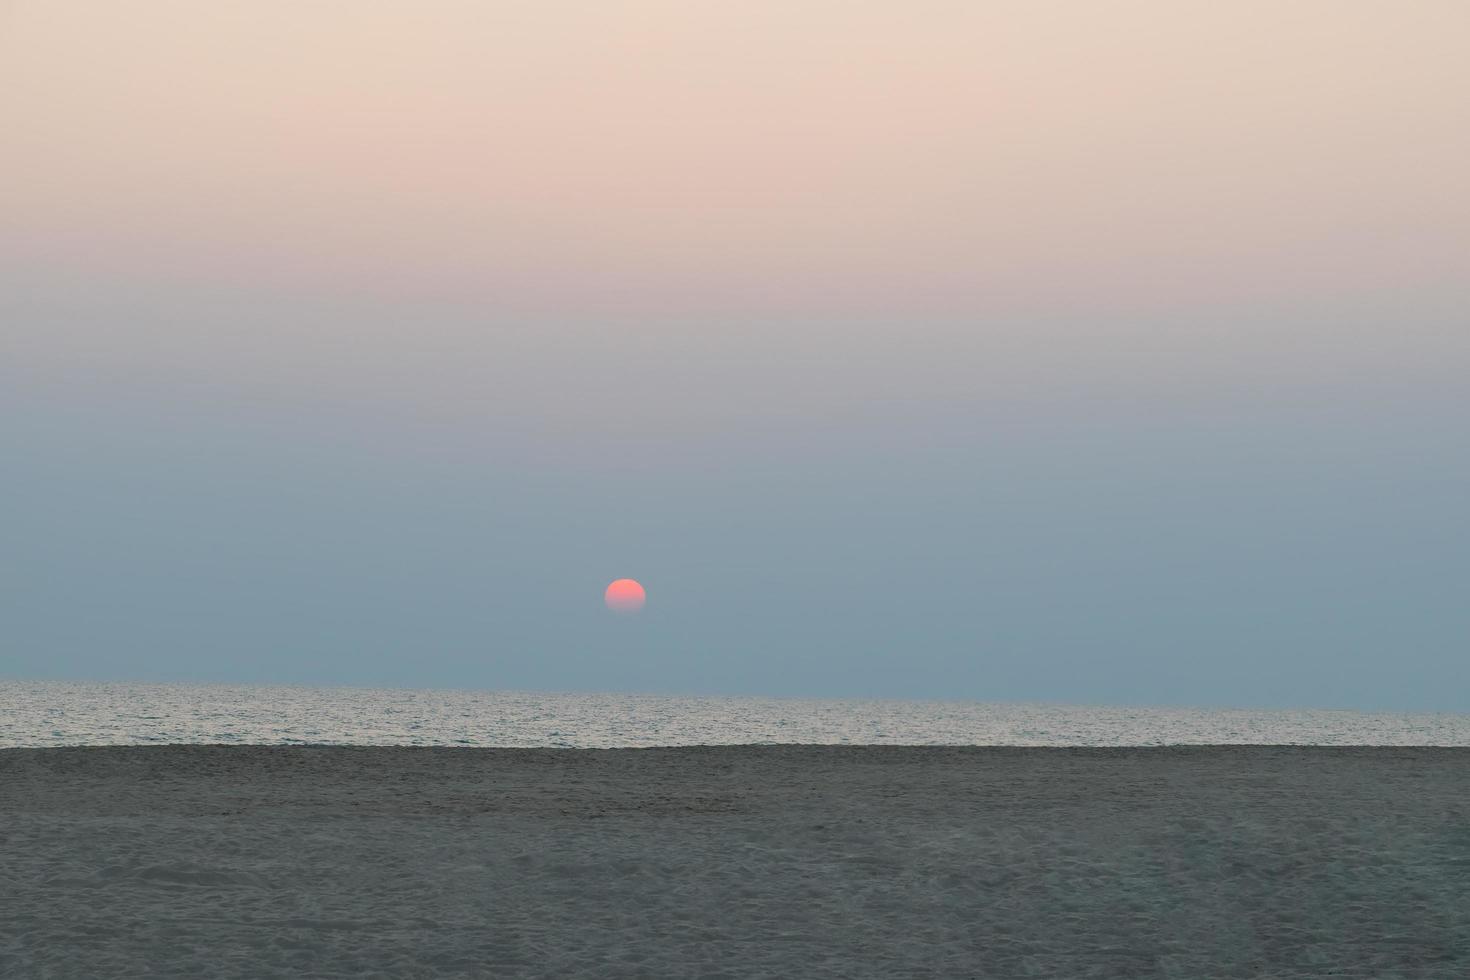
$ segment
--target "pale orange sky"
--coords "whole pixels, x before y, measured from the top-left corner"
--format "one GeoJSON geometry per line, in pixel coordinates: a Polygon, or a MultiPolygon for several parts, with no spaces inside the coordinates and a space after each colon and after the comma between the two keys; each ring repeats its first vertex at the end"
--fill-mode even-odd
{"type": "Polygon", "coordinates": [[[805,0],[759,3],[376,0],[291,2],[11,0],[0,23],[4,244],[40,264],[117,276],[422,296],[452,294],[546,308],[698,308],[703,302],[799,309],[969,310],[1060,295],[1127,304],[1289,296],[1304,290],[1438,287],[1463,271],[1470,231],[1470,5],[1459,2],[1340,2],[876,3],[805,0]]]}
{"type": "Polygon", "coordinates": [[[1298,704],[1466,709],[1470,352],[1470,3],[1465,0],[731,0],[0,0],[0,642],[18,676],[265,680],[529,689],[705,691],[1144,703],[1298,704]],[[615,576],[635,575],[656,599],[611,642],[598,592],[615,576]]]}

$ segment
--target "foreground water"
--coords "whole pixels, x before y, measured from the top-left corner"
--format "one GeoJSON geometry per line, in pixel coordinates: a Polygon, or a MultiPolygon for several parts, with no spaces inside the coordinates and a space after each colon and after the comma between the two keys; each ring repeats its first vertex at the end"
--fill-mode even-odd
{"type": "Polygon", "coordinates": [[[316,687],[0,682],[0,747],[61,745],[181,743],[426,745],[592,747],[773,743],[950,745],[1137,746],[1171,744],[1470,745],[1470,716],[1453,714],[1394,714],[1331,710],[1233,710],[959,702],[483,692],[316,687]]]}

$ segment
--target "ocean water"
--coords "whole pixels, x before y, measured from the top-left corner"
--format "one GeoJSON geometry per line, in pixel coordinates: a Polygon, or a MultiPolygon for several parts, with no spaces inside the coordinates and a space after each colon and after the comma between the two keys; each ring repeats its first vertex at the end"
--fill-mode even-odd
{"type": "Polygon", "coordinates": [[[1181,744],[1470,745],[1470,715],[1368,713],[1344,710],[1236,710],[962,702],[404,690],[362,688],[108,683],[0,682],[0,747],[167,743],[611,747],[770,743],[1083,746],[1133,746],[1181,744]]]}

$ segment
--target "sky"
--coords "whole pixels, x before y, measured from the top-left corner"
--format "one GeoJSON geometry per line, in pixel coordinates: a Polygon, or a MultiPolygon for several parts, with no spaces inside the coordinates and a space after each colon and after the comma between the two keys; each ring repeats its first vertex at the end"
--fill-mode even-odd
{"type": "Polygon", "coordinates": [[[197,681],[1470,711],[1470,31],[1470,6],[1459,0],[1128,0],[1089,2],[558,0],[0,0],[0,677],[197,681]],[[604,609],[603,588],[621,576],[642,581],[649,601],[635,616],[604,609]]]}

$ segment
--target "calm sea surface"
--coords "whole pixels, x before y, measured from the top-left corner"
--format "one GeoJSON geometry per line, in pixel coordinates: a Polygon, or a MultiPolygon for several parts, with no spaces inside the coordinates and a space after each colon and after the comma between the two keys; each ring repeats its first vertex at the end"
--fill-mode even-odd
{"type": "Polygon", "coordinates": [[[774,698],[397,690],[356,688],[0,682],[0,747],[99,744],[200,743],[603,747],[754,743],[937,744],[1078,746],[1188,744],[1470,745],[1470,714],[1380,714],[1338,710],[1233,710],[1100,707],[936,701],[825,700],[774,698]]]}

